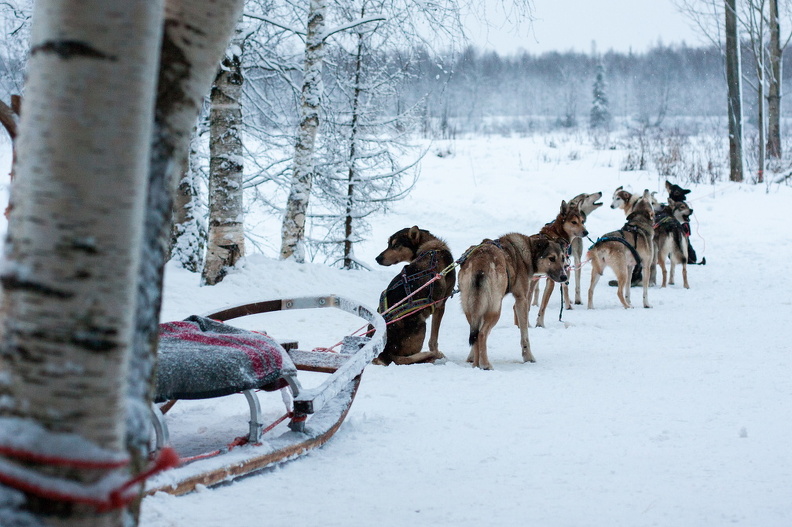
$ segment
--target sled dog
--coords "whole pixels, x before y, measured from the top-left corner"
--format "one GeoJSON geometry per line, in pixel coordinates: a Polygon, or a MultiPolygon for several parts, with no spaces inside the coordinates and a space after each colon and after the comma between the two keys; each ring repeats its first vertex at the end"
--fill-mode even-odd
{"type": "Polygon", "coordinates": [[[674,285],[674,277],[675,265],[681,263],[684,288],[689,289],[687,273],[688,252],[687,235],[688,229],[684,228],[693,212],[685,201],[676,202],[669,197],[668,203],[659,219],[654,223],[656,259],[656,263],[660,266],[662,273],[662,283],[661,287],[665,287],[669,284],[674,285]],[[670,259],[670,274],[666,269],[666,259],[670,259]]]}
{"type": "Polygon", "coordinates": [[[516,323],[519,327],[523,362],[536,362],[530,347],[528,335],[528,316],[530,285],[536,274],[545,274],[557,282],[565,282],[568,278],[565,271],[565,256],[559,243],[538,235],[528,236],[518,233],[509,233],[495,240],[485,239],[481,244],[473,246],[466,251],[459,273],[459,284],[462,308],[470,326],[469,341],[471,348],[467,361],[482,369],[492,369],[487,350],[487,341],[490,333],[500,317],[503,298],[510,292],[515,298],[514,314],[516,323]]]}
{"type": "Polygon", "coordinates": [[[669,199],[675,202],[679,202],[686,201],[687,194],[692,191],[689,189],[685,189],[679,186],[680,185],[673,184],[666,180],[665,182],[665,186],[669,196],[669,199]]]}
{"type": "MultiPolygon", "coordinates": [[[[639,194],[634,194],[625,190],[620,186],[613,192],[613,200],[611,205],[611,209],[621,209],[628,215],[633,212],[636,203],[646,195],[646,190],[643,196],[639,194]]],[[[660,205],[655,197],[655,193],[649,193],[648,199],[653,210],[655,211],[659,210],[660,205]]]]}
{"type": "Polygon", "coordinates": [[[646,309],[651,307],[648,300],[648,289],[651,265],[654,260],[654,213],[651,203],[651,193],[646,189],[643,195],[633,204],[633,210],[627,217],[627,221],[621,229],[606,234],[598,239],[588,251],[587,256],[591,261],[592,269],[591,281],[588,293],[588,308],[593,310],[593,292],[606,266],[613,268],[617,278],[617,296],[625,308],[631,308],[630,297],[630,285],[633,269],[637,266],[642,266],[643,304],[646,309]]]}
{"type": "MultiPolygon", "coordinates": [[[[568,257],[572,241],[589,234],[585,227],[585,217],[581,212],[578,206],[569,206],[566,201],[562,201],[558,215],[553,221],[547,224],[540,230],[539,235],[547,238],[559,244],[566,258],[568,267],[568,257]]],[[[544,327],[544,315],[554,288],[554,281],[548,277],[536,320],[536,327],[544,327]]],[[[562,282],[561,287],[567,309],[571,309],[568,290],[568,283],[562,282]]],[[[538,295],[539,281],[533,280],[531,284],[531,291],[535,288],[538,295]]]]}
{"type": "MultiPolygon", "coordinates": [[[[687,198],[687,194],[691,192],[691,190],[683,188],[666,180],[665,184],[669,197],[669,206],[671,201],[678,202],[684,202],[687,198]]],[[[703,257],[699,263],[696,252],[690,242],[690,232],[689,223],[683,223],[683,228],[686,229],[686,241],[688,256],[687,264],[694,264],[705,265],[707,260],[703,257]]]]}
{"type": "MultiPolygon", "coordinates": [[[[446,300],[452,293],[456,281],[455,270],[451,270],[395,308],[386,319],[389,323],[386,333],[386,344],[384,350],[374,362],[378,364],[410,364],[435,361],[444,357],[438,346],[439,330],[444,313],[446,300]],[[426,331],[426,322],[430,315],[432,319],[428,352],[422,352],[426,331]],[[402,319],[389,322],[397,318],[402,319]]],[[[388,266],[404,262],[409,262],[392,280],[381,296],[378,311],[382,313],[396,304],[428,282],[454,262],[450,249],[446,243],[426,230],[415,226],[399,230],[389,237],[387,248],[375,258],[378,264],[388,266]]]]}
{"type": "MultiPolygon", "coordinates": [[[[575,299],[574,303],[578,305],[582,305],[581,292],[581,266],[583,251],[583,241],[582,237],[574,237],[571,243],[571,250],[574,266],[575,288],[575,299]]],[[[602,196],[602,192],[598,192],[591,194],[582,193],[571,199],[569,203],[570,207],[577,207],[584,216],[584,220],[595,210],[604,204],[598,201],[602,196]]],[[[571,309],[571,306],[567,291],[565,299],[567,309],[571,309]]]]}

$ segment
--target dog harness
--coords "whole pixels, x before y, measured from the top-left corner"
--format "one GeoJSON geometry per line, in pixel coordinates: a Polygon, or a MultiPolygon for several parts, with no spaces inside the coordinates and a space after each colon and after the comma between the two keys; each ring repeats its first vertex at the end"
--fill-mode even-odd
{"type": "MultiPolygon", "coordinates": [[[[614,236],[603,236],[599,237],[589,249],[590,250],[597,246],[597,245],[605,242],[614,241],[621,243],[627,247],[630,251],[636,261],[636,267],[640,267],[642,260],[640,256],[634,246],[627,241],[624,237],[614,236]]],[[[622,232],[621,230],[618,232],[622,232]]]]}
{"type": "MultiPolygon", "coordinates": [[[[471,247],[462,254],[455,262],[456,265],[462,265],[473,252],[482,246],[486,244],[492,245],[503,251],[504,249],[501,243],[497,240],[485,239],[479,244],[471,247]]],[[[507,293],[511,292],[511,280],[509,271],[506,265],[507,283],[507,293]]],[[[459,291],[458,287],[452,294],[452,295],[459,291]]]]}
{"type": "Polygon", "coordinates": [[[661,218],[654,224],[653,228],[661,227],[664,231],[669,232],[675,229],[678,225],[682,225],[677,219],[672,216],[668,215],[661,218]]]}
{"type": "Polygon", "coordinates": [[[434,304],[433,295],[434,283],[430,283],[426,292],[414,297],[410,297],[413,292],[422,286],[436,274],[438,262],[436,250],[430,250],[420,255],[413,263],[426,257],[430,257],[429,268],[411,275],[407,274],[407,265],[402,270],[399,280],[394,282],[389,288],[383,291],[380,297],[378,312],[383,314],[383,318],[388,322],[431,306],[432,312],[434,311],[434,304]],[[388,293],[397,290],[401,291],[399,298],[409,297],[407,301],[389,312],[388,293]]]}
{"type": "Polygon", "coordinates": [[[486,244],[490,244],[495,246],[500,249],[503,250],[501,243],[497,240],[485,239],[482,243],[471,247],[464,252],[455,262],[458,265],[462,265],[473,252],[480,247],[486,244]]]}

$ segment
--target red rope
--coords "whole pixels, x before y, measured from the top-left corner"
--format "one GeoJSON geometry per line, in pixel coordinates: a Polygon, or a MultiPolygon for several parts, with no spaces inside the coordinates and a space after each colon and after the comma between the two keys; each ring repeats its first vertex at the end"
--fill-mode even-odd
{"type": "Polygon", "coordinates": [[[181,458],[179,460],[179,465],[185,464],[197,460],[210,458],[222,454],[226,453],[238,446],[242,446],[248,443],[248,438],[245,436],[241,436],[236,438],[224,448],[222,448],[209,452],[192,456],[181,458]]]}
{"type": "MultiPolygon", "coordinates": [[[[236,438],[224,448],[219,449],[202,454],[181,458],[179,460],[179,465],[202,459],[210,458],[227,452],[238,446],[242,446],[249,443],[247,436],[241,436],[236,438]]],[[[294,416],[293,412],[288,412],[279,418],[266,427],[262,429],[261,435],[264,435],[272,430],[286,419],[294,416]]],[[[301,420],[296,418],[295,418],[295,420],[301,420]]],[[[305,420],[306,418],[301,419],[305,420]]]]}
{"type": "MultiPolygon", "coordinates": [[[[29,468],[20,467],[16,470],[5,472],[0,471],[0,483],[9,487],[53,501],[77,503],[93,506],[100,512],[104,512],[125,507],[139,495],[135,492],[127,493],[130,488],[141,483],[155,474],[178,465],[180,456],[170,447],[161,449],[157,457],[149,468],[111,490],[106,496],[83,495],[68,488],[73,487],[87,489],[91,488],[72,481],[62,480],[34,473],[33,477],[24,478],[24,473],[32,473],[29,468]],[[50,483],[49,486],[41,483],[50,483]]],[[[27,461],[35,460],[40,463],[61,466],[71,466],[75,468],[95,468],[116,469],[128,464],[128,459],[119,467],[115,461],[104,463],[42,455],[17,449],[3,448],[3,454],[27,461]]]]}
{"type": "Polygon", "coordinates": [[[65,466],[80,469],[99,469],[110,470],[120,468],[128,465],[129,459],[123,459],[108,461],[99,461],[79,459],[74,459],[49,455],[30,451],[6,445],[0,445],[0,455],[18,460],[53,466],[65,466]]]}

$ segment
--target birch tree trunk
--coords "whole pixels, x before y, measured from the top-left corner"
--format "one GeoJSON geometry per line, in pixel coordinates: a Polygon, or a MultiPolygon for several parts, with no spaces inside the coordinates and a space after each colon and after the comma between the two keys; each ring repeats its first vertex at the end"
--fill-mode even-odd
{"type": "MultiPolygon", "coordinates": [[[[9,175],[9,179],[12,183],[15,176],[16,154],[16,138],[18,134],[18,122],[20,117],[21,107],[21,97],[18,95],[11,95],[11,104],[7,105],[2,101],[0,101],[0,123],[5,129],[11,140],[12,148],[12,162],[9,175]]],[[[9,216],[11,207],[10,201],[5,211],[6,219],[9,216]]]]}
{"type": "Polygon", "coordinates": [[[758,76],[757,81],[757,123],[758,131],[757,182],[761,184],[764,180],[764,172],[766,164],[766,130],[767,130],[765,93],[766,91],[766,81],[765,58],[763,46],[759,46],[757,72],[758,76]]]}
{"type": "Polygon", "coordinates": [[[281,259],[292,259],[301,263],[305,261],[305,223],[315,170],[315,147],[322,98],[323,86],[322,77],[324,53],[324,28],[326,5],[326,0],[310,0],[308,18],[301,104],[301,118],[295,148],[291,189],[287,202],[282,228],[282,243],[280,255],[281,259]]]}
{"type": "Polygon", "coordinates": [[[171,258],[176,261],[184,268],[195,273],[201,270],[204,257],[204,251],[207,235],[206,228],[198,213],[198,204],[199,194],[197,169],[199,161],[197,149],[199,138],[194,130],[190,148],[188,166],[178,186],[175,197],[171,246],[171,258]]]}
{"type": "Polygon", "coordinates": [[[211,91],[210,134],[209,220],[206,258],[201,281],[206,285],[214,285],[219,282],[244,254],[243,206],[242,119],[241,101],[243,82],[243,76],[241,67],[242,39],[236,39],[227,51],[211,91]]]}
{"type": "MultiPolygon", "coordinates": [[[[134,329],[137,275],[139,265],[162,18],[162,2],[147,0],[39,0],[35,6],[27,82],[17,147],[17,178],[5,249],[7,258],[2,271],[4,321],[0,349],[11,373],[9,404],[0,405],[0,429],[14,421],[30,434],[37,424],[46,430],[45,452],[62,437],[75,438],[79,448],[61,450],[56,455],[80,459],[86,455],[86,446],[96,447],[108,458],[126,458],[125,425],[127,382],[134,329]]],[[[26,496],[26,507],[43,525],[102,526],[130,524],[124,508],[101,513],[89,506],[55,500],[44,492],[45,496],[26,496]]],[[[26,470],[88,485],[106,475],[107,471],[62,466],[25,464],[26,470]]],[[[42,448],[31,442],[29,449],[42,448]]]]}
{"type": "MultiPolygon", "coordinates": [[[[359,32],[355,60],[355,73],[351,122],[349,155],[348,159],[349,167],[348,174],[344,232],[343,269],[351,269],[353,264],[352,253],[353,240],[354,200],[358,176],[356,166],[359,112],[360,108],[360,101],[362,93],[362,77],[364,42],[363,32],[359,32]]],[[[365,14],[365,7],[361,11],[361,19],[365,14]]]]}
{"type": "Polygon", "coordinates": [[[149,437],[149,406],[151,399],[151,378],[156,355],[163,275],[170,244],[174,189],[185,170],[192,131],[204,97],[210,89],[212,80],[237,21],[241,16],[243,0],[166,0],[153,133],[149,139],[152,145],[148,169],[148,189],[142,262],[138,276],[134,352],[130,367],[130,381],[128,393],[128,444],[133,455],[142,461],[149,437]]]}
{"type": "Polygon", "coordinates": [[[770,37],[768,48],[769,60],[769,88],[767,109],[768,119],[767,155],[772,158],[780,159],[782,157],[780,124],[782,85],[782,50],[780,42],[780,30],[778,8],[778,0],[769,0],[769,15],[770,37]]]}
{"type": "Polygon", "coordinates": [[[730,180],[738,182],[743,180],[744,168],[743,158],[742,107],[742,91],[740,45],[737,24],[736,0],[725,0],[726,70],[728,93],[729,150],[730,166],[730,180]]]}

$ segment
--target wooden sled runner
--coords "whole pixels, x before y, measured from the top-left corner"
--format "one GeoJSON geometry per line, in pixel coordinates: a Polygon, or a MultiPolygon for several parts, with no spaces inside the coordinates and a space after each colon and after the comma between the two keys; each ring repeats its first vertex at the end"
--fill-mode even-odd
{"type": "MultiPolygon", "coordinates": [[[[357,391],[363,370],[385,347],[385,321],[377,312],[345,298],[330,295],[259,302],[226,309],[203,317],[191,317],[184,321],[161,325],[160,349],[155,403],[179,399],[203,399],[244,392],[250,411],[249,433],[240,447],[216,455],[196,456],[194,460],[152,477],[146,484],[146,495],[161,491],[177,495],[193,491],[197,485],[211,486],[298,456],[325,443],[341,427],[357,391]],[[220,322],[251,315],[285,310],[333,307],[362,318],[374,329],[366,336],[345,336],[340,352],[286,350],[264,334],[237,329],[220,322]],[[290,430],[275,437],[267,435],[256,390],[276,390],[287,386],[293,398],[293,408],[288,416],[290,430]],[[297,371],[329,373],[325,381],[313,388],[302,388],[297,371]]],[[[169,443],[168,426],[163,411],[155,405],[152,412],[157,449],[169,443]]]]}

